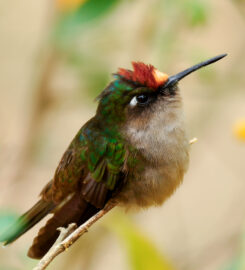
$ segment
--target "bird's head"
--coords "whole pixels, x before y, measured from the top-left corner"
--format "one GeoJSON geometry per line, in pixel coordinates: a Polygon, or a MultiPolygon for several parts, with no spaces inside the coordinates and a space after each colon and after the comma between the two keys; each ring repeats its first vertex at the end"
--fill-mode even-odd
{"type": "Polygon", "coordinates": [[[103,125],[117,128],[121,126],[128,129],[134,130],[140,133],[152,126],[154,119],[154,127],[159,129],[164,126],[173,124],[180,117],[181,119],[181,99],[179,94],[178,83],[181,79],[200,68],[215,62],[223,58],[227,54],[223,54],[212,58],[191,67],[175,75],[171,76],[161,72],[152,65],[147,65],[141,62],[132,62],[133,70],[129,70],[121,68],[114,75],[116,79],[98,96],[99,104],[96,116],[104,121],[100,121],[103,125]]]}

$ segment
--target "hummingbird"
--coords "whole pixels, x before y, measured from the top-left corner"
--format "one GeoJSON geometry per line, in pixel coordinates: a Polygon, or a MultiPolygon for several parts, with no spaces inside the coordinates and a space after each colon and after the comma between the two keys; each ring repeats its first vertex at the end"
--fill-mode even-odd
{"type": "Polygon", "coordinates": [[[28,253],[29,257],[39,259],[43,257],[55,242],[59,234],[57,228],[67,226],[71,223],[75,223],[79,226],[103,208],[111,201],[120,206],[127,207],[146,208],[160,205],[173,194],[182,181],[189,164],[189,144],[186,134],[183,116],[182,101],[178,85],[179,81],[191,73],[203,67],[222,59],[227,54],[222,54],[193,66],[173,76],[169,76],[150,65],[139,62],[132,62],[133,70],[120,68],[114,75],[115,79],[105,88],[97,98],[98,104],[96,113],[78,132],[63,155],[51,181],[50,180],[40,193],[40,199],[9,228],[0,238],[4,245],[10,244],[30,229],[48,214],[52,214],[52,216],[34,239],[28,253]]]}

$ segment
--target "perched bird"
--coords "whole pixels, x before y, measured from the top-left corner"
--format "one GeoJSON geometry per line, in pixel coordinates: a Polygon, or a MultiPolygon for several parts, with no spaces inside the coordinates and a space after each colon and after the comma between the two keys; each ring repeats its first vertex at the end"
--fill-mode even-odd
{"type": "Polygon", "coordinates": [[[115,75],[115,80],[109,84],[97,99],[99,103],[95,116],[88,121],[79,131],[65,152],[56,170],[53,178],[43,189],[40,194],[41,198],[32,208],[25,213],[0,237],[0,241],[7,245],[15,240],[31,228],[48,214],[54,214],[40,230],[28,252],[29,257],[38,259],[44,256],[53,244],[58,236],[57,227],[65,227],[71,223],[75,223],[79,226],[105,206],[108,201],[113,200],[118,204],[128,208],[132,206],[144,208],[154,205],[160,205],[172,194],[182,181],[184,174],[187,170],[189,159],[189,146],[184,127],[182,111],[182,102],[179,91],[178,82],[193,71],[217,61],[227,55],[223,54],[203,62],[170,77],[152,66],[139,62],[133,62],[133,71],[120,68],[115,75]]]}

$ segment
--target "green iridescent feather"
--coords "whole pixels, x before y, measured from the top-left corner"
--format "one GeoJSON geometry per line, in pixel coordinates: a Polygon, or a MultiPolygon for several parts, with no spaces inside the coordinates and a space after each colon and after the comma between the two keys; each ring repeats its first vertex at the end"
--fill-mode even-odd
{"type": "MultiPolygon", "coordinates": [[[[118,142],[115,140],[114,144],[108,138],[108,140],[103,136],[104,142],[101,144],[96,143],[96,138],[94,141],[90,141],[87,148],[82,150],[81,154],[81,158],[87,163],[87,167],[93,178],[97,182],[104,181],[108,189],[113,190],[119,178],[119,174],[124,164],[125,158],[125,154],[126,150],[122,142],[118,142]]],[[[90,140],[90,138],[87,139],[90,140]]]]}

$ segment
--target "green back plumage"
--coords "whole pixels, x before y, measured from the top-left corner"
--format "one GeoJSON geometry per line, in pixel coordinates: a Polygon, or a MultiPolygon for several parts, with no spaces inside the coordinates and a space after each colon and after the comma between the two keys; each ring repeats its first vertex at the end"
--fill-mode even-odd
{"type": "Polygon", "coordinates": [[[120,133],[120,126],[125,120],[124,108],[130,97],[128,95],[134,88],[134,86],[128,82],[118,79],[110,84],[101,94],[98,98],[99,102],[97,112],[95,117],[85,125],[81,131],[79,138],[80,142],[86,145],[81,152],[81,157],[83,161],[87,163],[87,167],[92,176],[95,181],[100,182],[104,181],[104,182],[109,190],[114,190],[125,162],[127,146],[120,133]]]}
{"type": "Polygon", "coordinates": [[[80,130],[70,145],[63,157],[57,170],[54,179],[55,195],[55,200],[58,201],[65,197],[75,189],[83,179],[85,193],[94,198],[98,196],[92,196],[97,190],[107,188],[102,192],[106,193],[106,190],[113,191],[123,174],[123,168],[125,168],[126,157],[126,153],[128,149],[128,145],[121,136],[121,126],[126,119],[125,108],[131,98],[130,94],[135,91],[135,86],[127,81],[117,79],[110,84],[101,94],[98,98],[99,103],[96,115],[85,124],[80,130]],[[97,182],[101,184],[96,186],[97,182]],[[92,184],[94,180],[96,182],[92,184]]]}
{"type": "MultiPolygon", "coordinates": [[[[79,138],[86,146],[82,149],[81,154],[81,160],[87,164],[87,168],[91,174],[93,179],[98,182],[104,181],[108,189],[113,190],[119,177],[119,174],[124,164],[126,148],[120,136],[114,127],[111,133],[112,137],[107,134],[107,136],[102,135],[100,131],[96,131],[93,126],[89,125],[84,128],[79,138]]],[[[105,132],[110,133],[109,129],[106,128],[105,132]]]]}

